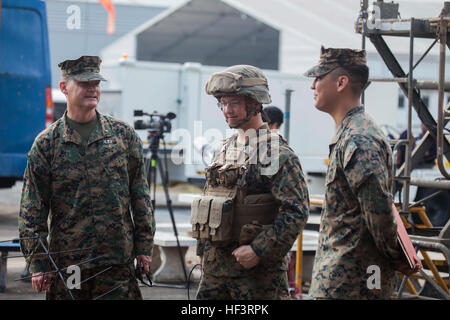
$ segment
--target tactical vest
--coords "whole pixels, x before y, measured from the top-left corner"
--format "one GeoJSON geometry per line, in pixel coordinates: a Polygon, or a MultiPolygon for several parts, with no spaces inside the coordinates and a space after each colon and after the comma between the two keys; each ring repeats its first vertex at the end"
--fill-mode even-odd
{"type": "MultiPolygon", "coordinates": [[[[224,246],[236,241],[241,244],[249,244],[265,226],[272,224],[279,211],[279,204],[271,193],[247,194],[249,170],[252,168],[256,170],[256,166],[250,165],[250,161],[257,151],[253,150],[253,154],[248,155],[234,146],[238,135],[234,135],[225,143],[219,153],[215,157],[212,164],[206,170],[206,183],[202,196],[198,199],[194,200],[191,206],[192,237],[201,240],[208,240],[215,246],[224,246]]],[[[268,130],[269,136],[264,138],[273,139],[279,139],[279,135],[268,130]]]]}

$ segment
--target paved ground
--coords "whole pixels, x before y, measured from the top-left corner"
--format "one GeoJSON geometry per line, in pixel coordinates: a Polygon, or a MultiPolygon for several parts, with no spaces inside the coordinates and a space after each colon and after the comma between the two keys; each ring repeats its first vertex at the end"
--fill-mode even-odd
{"type": "MultiPolygon", "coordinates": [[[[30,282],[17,281],[20,277],[25,265],[25,264],[22,258],[16,259],[9,259],[8,264],[7,287],[5,292],[0,294],[0,300],[45,300],[45,294],[36,294],[33,290],[30,282]]],[[[188,300],[187,289],[169,288],[157,287],[149,288],[141,285],[141,291],[145,300],[188,300]]],[[[194,300],[198,283],[199,282],[194,282],[190,291],[190,298],[194,300]]]]}

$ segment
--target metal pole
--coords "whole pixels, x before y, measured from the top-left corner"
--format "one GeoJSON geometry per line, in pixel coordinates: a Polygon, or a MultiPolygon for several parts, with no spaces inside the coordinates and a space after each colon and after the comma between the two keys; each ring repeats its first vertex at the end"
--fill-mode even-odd
{"type": "MultiPolygon", "coordinates": [[[[367,16],[368,0],[362,0],[361,2],[360,0],[361,11],[360,18],[362,18],[362,33],[361,31],[362,37],[362,49],[365,50],[366,46],[365,26],[365,22],[367,21],[367,16]]],[[[365,90],[363,90],[361,97],[361,103],[364,107],[365,101],[365,90]]],[[[355,27],[358,28],[358,26],[355,27]]]]}
{"type": "Polygon", "coordinates": [[[296,277],[295,281],[297,285],[300,292],[302,292],[302,278],[303,272],[302,268],[303,262],[303,251],[302,247],[303,231],[298,235],[297,241],[296,262],[296,277]]]}
{"type": "Polygon", "coordinates": [[[285,116],[284,127],[284,138],[287,140],[285,141],[289,141],[290,121],[291,100],[291,97],[293,90],[291,89],[286,89],[285,92],[285,111],[284,118],[285,116]]]}
{"type": "MultiPolygon", "coordinates": [[[[364,26],[363,25],[362,42],[362,49],[365,50],[366,44],[366,39],[364,30],[364,26]]],[[[365,88],[362,92],[361,97],[361,105],[364,106],[365,104],[365,88]]]]}
{"type": "Polygon", "coordinates": [[[445,76],[445,61],[447,33],[447,22],[442,19],[440,25],[439,35],[440,39],[439,71],[438,92],[438,116],[436,138],[437,136],[437,159],[438,167],[440,171],[445,178],[450,179],[450,176],[447,172],[444,164],[443,147],[443,140],[445,139],[443,129],[444,131],[444,98],[445,76]]]}
{"type": "Polygon", "coordinates": [[[405,164],[405,178],[407,178],[403,180],[403,198],[402,209],[403,213],[409,213],[409,193],[411,169],[412,139],[413,139],[412,132],[412,113],[414,82],[413,76],[413,72],[414,42],[414,18],[411,18],[410,31],[409,63],[408,84],[408,116],[407,139],[408,141],[406,145],[405,164]]]}
{"type": "MultiPolygon", "coordinates": [[[[407,145],[408,141],[409,140],[403,139],[399,139],[401,140],[398,140],[394,147],[392,151],[392,157],[394,165],[393,166],[393,176],[395,179],[396,175],[396,161],[398,149],[403,145],[407,145]]],[[[392,194],[395,194],[395,183],[393,183],[392,186],[392,191],[391,189],[392,194]]]]}
{"type": "Polygon", "coordinates": [[[411,185],[413,185],[426,188],[434,188],[450,190],[450,181],[446,180],[434,180],[428,179],[412,178],[410,182],[411,185]]]}
{"type": "MultiPolygon", "coordinates": [[[[72,300],[76,300],[75,299],[71,291],[71,289],[69,289],[63,276],[59,268],[50,254],[49,251],[44,244],[41,238],[39,236],[39,242],[41,246],[47,255],[51,263],[55,268],[57,270],[55,270],[59,276],[62,282],[66,289],[72,300]]],[[[45,272],[44,275],[45,277],[45,272]]]]}

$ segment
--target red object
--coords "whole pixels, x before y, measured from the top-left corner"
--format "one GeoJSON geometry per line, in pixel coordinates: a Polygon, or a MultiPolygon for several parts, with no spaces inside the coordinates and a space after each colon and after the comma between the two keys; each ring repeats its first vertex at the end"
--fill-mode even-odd
{"type": "Polygon", "coordinates": [[[415,261],[420,259],[417,256],[416,252],[407,232],[402,220],[394,204],[393,205],[393,211],[396,218],[397,226],[398,240],[407,261],[411,270],[415,269],[415,265],[416,265],[415,261]]]}
{"type": "Polygon", "coordinates": [[[109,35],[114,34],[115,30],[115,10],[113,5],[112,0],[98,0],[103,6],[108,13],[107,32],[109,35]]]}
{"type": "Polygon", "coordinates": [[[296,282],[296,252],[289,251],[288,255],[289,259],[288,268],[288,287],[291,298],[295,300],[299,300],[302,299],[302,292],[300,291],[296,282]]]}
{"type": "Polygon", "coordinates": [[[45,128],[49,127],[52,124],[54,115],[54,106],[51,93],[51,87],[46,87],[46,92],[45,90],[46,96],[46,103],[45,122],[45,128]]]}

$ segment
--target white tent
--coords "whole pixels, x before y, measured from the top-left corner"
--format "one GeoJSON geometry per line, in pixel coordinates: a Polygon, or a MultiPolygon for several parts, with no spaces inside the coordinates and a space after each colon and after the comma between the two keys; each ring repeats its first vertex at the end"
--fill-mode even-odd
{"type": "Polygon", "coordinates": [[[193,0],[180,3],[145,23],[102,51],[104,60],[120,57],[124,53],[128,54],[129,58],[144,61],[170,62],[183,63],[187,61],[201,63],[205,65],[227,65],[239,63],[253,64],[265,69],[279,69],[279,30],[264,23],[219,0],[193,0]]]}
{"type": "MultiPolygon", "coordinates": [[[[228,65],[240,63],[247,63],[257,65],[265,69],[277,69],[281,71],[293,73],[302,73],[309,67],[317,62],[320,46],[361,48],[361,35],[354,32],[354,25],[359,14],[360,0],[314,0],[184,0],[172,5],[169,9],[140,26],[101,51],[104,59],[117,59],[125,53],[132,59],[168,62],[180,62],[193,61],[208,65],[228,65]]],[[[395,1],[400,4],[399,11],[402,18],[429,18],[438,16],[443,6],[443,1],[431,0],[426,1],[412,0],[395,1]]],[[[367,41],[369,65],[375,76],[388,76],[387,71],[371,43],[367,41]]],[[[406,61],[409,48],[409,38],[385,38],[393,51],[406,61]]],[[[415,46],[416,59],[426,50],[431,41],[416,41],[415,46]]],[[[436,61],[437,47],[430,52],[428,62],[436,61]]]]}

